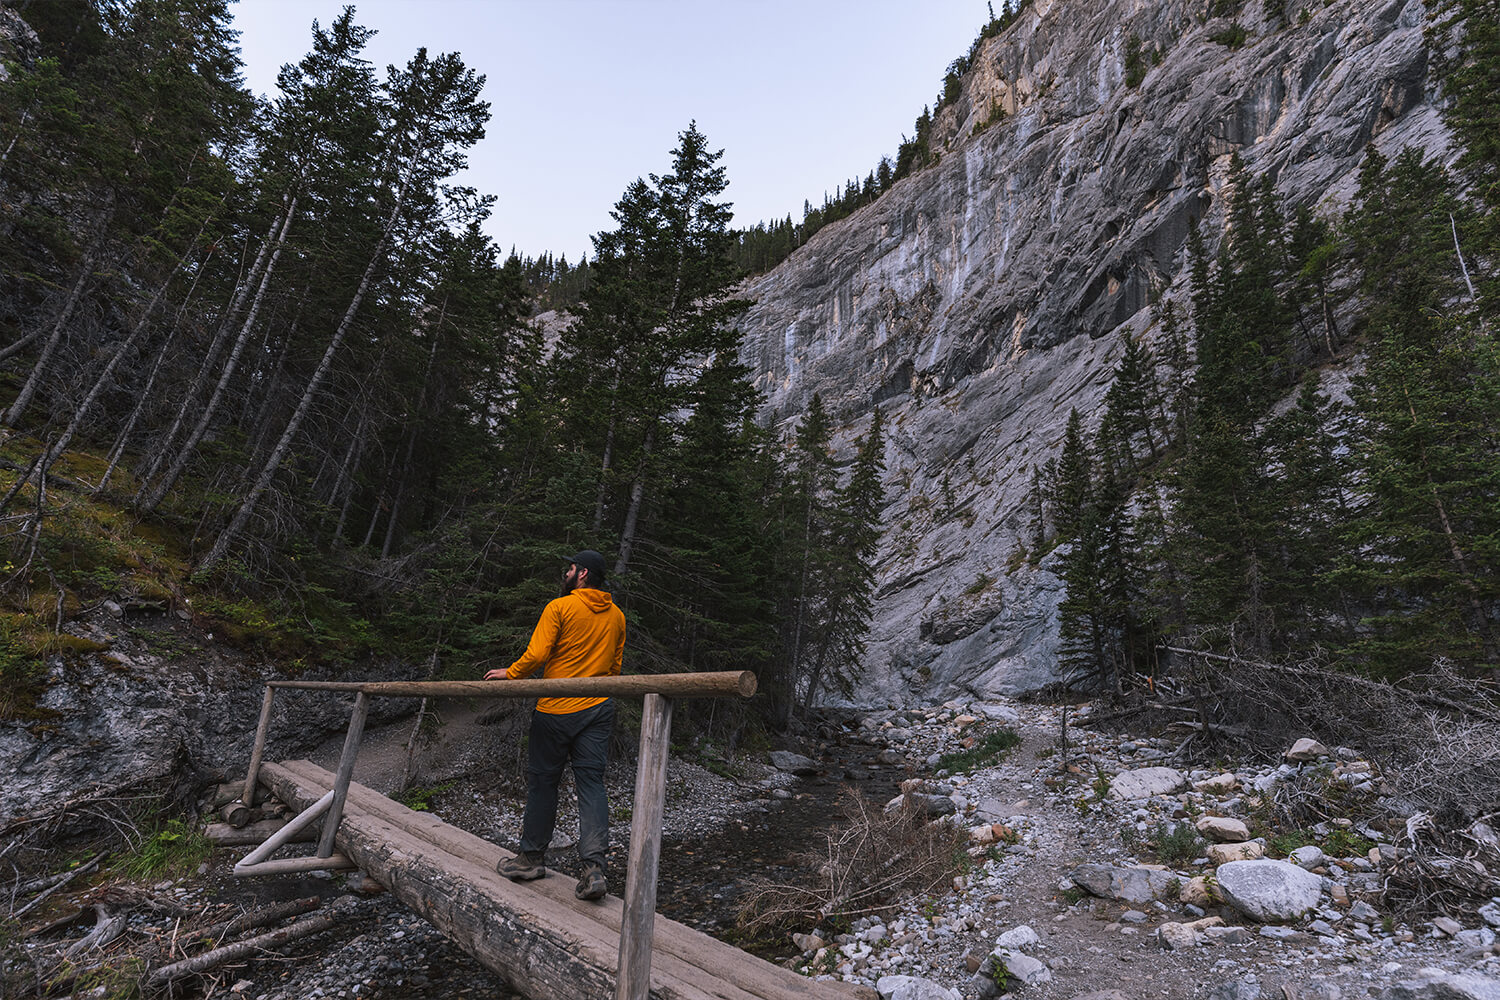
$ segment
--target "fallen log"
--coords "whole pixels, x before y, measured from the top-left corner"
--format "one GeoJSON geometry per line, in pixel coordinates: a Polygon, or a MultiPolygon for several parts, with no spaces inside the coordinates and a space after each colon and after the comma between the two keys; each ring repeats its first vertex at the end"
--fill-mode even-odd
{"type": "Polygon", "coordinates": [[[306,897],[290,900],[245,912],[234,918],[192,931],[184,936],[190,940],[209,941],[217,945],[222,939],[233,936],[248,930],[273,924],[289,918],[307,913],[320,907],[322,901],[317,897],[306,897]]]}
{"type": "Polygon", "coordinates": [[[286,927],[239,942],[224,946],[191,958],[158,968],[149,975],[147,981],[150,986],[161,986],[175,979],[208,971],[225,963],[252,955],[256,952],[276,948],[299,939],[332,928],[337,921],[333,914],[321,914],[286,927]]]}
{"type": "MultiPolygon", "coordinates": [[[[205,835],[218,846],[252,846],[261,844],[286,825],[286,821],[278,819],[256,821],[240,828],[236,828],[229,824],[221,823],[209,824],[205,829],[205,835]]],[[[317,832],[309,828],[294,834],[291,839],[291,843],[310,842],[317,840],[317,832]]]]}

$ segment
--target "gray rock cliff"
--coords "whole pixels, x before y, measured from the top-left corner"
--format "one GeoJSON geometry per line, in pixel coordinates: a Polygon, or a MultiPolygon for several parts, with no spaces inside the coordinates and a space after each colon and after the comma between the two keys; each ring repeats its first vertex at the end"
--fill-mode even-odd
{"type": "Polygon", "coordinates": [[[1447,162],[1453,157],[1423,34],[1429,15],[1421,0],[1245,3],[1237,18],[1204,19],[1204,0],[1036,0],[1005,33],[984,43],[959,99],[939,112],[933,125],[939,162],[901,181],[874,204],[819,232],[780,267],[748,284],[744,351],[767,398],[767,419],[789,431],[815,392],[841,424],[844,450],[878,404],[887,419],[887,503],[875,615],[860,702],[919,701],[1025,691],[1056,678],[1058,581],[1047,559],[1033,568],[1022,556],[1032,472],[1058,454],[1069,409],[1096,415],[1118,352],[1119,331],[1151,341],[1153,299],[1178,298],[1186,316],[1186,239],[1198,223],[1212,248],[1222,232],[1229,157],[1238,152],[1252,176],[1270,175],[1282,197],[1332,216],[1350,201],[1367,144],[1389,155],[1412,144],[1447,162]],[[1126,86],[1125,52],[1131,34],[1163,55],[1136,87],[1126,86]],[[1248,31],[1238,48],[1212,40],[1234,23],[1248,31]],[[997,103],[1007,114],[982,132],[975,129],[997,103]]]}

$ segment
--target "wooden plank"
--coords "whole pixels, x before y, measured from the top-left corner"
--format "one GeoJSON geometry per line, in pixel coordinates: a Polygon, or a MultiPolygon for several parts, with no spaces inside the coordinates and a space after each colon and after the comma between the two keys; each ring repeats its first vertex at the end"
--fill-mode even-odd
{"type": "MultiPolygon", "coordinates": [[[[819,998],[864,996],[861,988],[840,982],[819,982],[761,960],[740,949],[673,921],[658,919],[654,929],[654,954],[659,965],[663,955],[672,956],[709,973],[766,990],[756,995],[768,998],[819,998]]],[[[457,857],[483,859],[483,865],[492,870],[494,861],[511,858],[514,854],[468,832],[448,825],[429,812],[414,812],[360,784],[354,782],[349,793],[363,812],[375,815],[457,857]]],[[[299,774],[309,790],[327,787],[333,776],[326,770],[306,760],[285,762],[278,766],[299,774]]],[[[571,880],[547,878],[526,887],[574,908],[571,880]]],[[[592,914],[615,934],[620,934],[622,906],[611,896],[604,905],[595,904],[592,914]]]]}
{"type": "Polygon", "coordinates": [[[646,1000],[650,985],[657,884],[673,702],[661,695],[651,694],[644,697],[627,874],[627,880],[620,938],[616,1000],[646,1000]]]}

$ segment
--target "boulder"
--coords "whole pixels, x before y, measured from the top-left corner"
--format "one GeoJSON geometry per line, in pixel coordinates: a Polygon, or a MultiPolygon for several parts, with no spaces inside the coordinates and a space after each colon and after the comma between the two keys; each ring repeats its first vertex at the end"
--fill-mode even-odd
{"type": "Polygon", "coordinates": [[[1168,950],[1186,950],[1195,947],[1198,942],[1198,933],[1187,923],[1168,922],[1159,926],[1156,933],[1161,945],[1168,950]]]}
{"type": "Polygon", "coordinates": [[[819,766],[815,760],[794,752],[785,750],[776,750],[769,753],[770,763],[779,770],[791,773],[800,776],[808,776],[818,774],[819,766]]]}
{"type": "Polygon", "coordinates": [[[1221,843],[1241,843],[1249,840],[1249,829],[1243,821],[1229,817],[1215,816],[1203,816],[1195,824],[1196,829],[1207,839],[1221,843]]]}
{"type": "Polygon", "coordinates": [[[1256,860],[1264,857],[1264,846],[1254,841],[1247,841],[1242,843],[1224,844],[1211,844],[1207,850],[1207,856],[1212,864],[1219,866],[1234,862],[1256,860]]]}
{"type": "Polygon", "coordinates": [[[989,703],[982,703],[971,707],[973,711],[992,721],[996,721],[1011,725],[1019,724],[1021,720],[1019,714],[1015,709],[1003,704],[989,703]]]}
{"type": "Polygon", "coordinates": [[[1258,1000],[1261,996],[1261,989],[1257,983],[1249,979],[1236,979],[1222,983],[1208,994],[1209,1000],[1258,1000]]]}
{"type": "Polygon", "coordinates": [[[1297,740],[1283,755],[1284,760],[1295,762],[1303,762],[1331,756],[1330,752],[1327,747],[1313,739],[1304,737],[1297,740]]]}
{"type": "Polygon", "coordinates": [[[1303,869],[1311,870],[1324,864],[1326,859],[1323,850],[1315,845],[1305,845],[1292,851],[1289,856],[1289,860],[1303,869]]]}
{"type": "Polygon", "coordinates": [[[1023,924],[1001,934],[997,939],[996,944],[997,949],[1010,949],[1026,951],[1040,944],[1041,940],[1037,932],[1028,925],[1023,924]]]}
{"type": "Polygon", "coordinates": [[[880,977],[876,982],[876,990],[882,1000],[962,1000],[962,994],[957,990],[944,987],[930,980],[912,976],[900,975],[880,977]]]}
{"type": "Polygon", "coordinates": [[[1217,902],[1213,895],[1206,878],[1199,876],[1184,883],[1179,890],[1179,901],[1184,904],[1205,908],[1217,902]]]}
{"type": "Polygon", "coordinates": [[[1381,1000],[1500,1000],[1500,981],[1477,973],[1452,974],[1436,969],[1424,969],[1416,979],[1392,985],[1380,994],[1381,1000]]]}
{"type": "Polygon", "coordinates": [[[1034,985],[1050,981],[1051,973],[1045,964],[1039,960],[1016,950],[1006,950],[996,955],[1002,961],[1006,970],[1013,979],[1024,985],[1034,985]]]}
{"type": "Polygon", "coordinates": [[[1317,906],[1322,894],[1322,879],[1290,863],[1266,859],[1229,862],[1219,867],[1216,874],[1220,893],[1228,903],[1241,913],[1257,922],[1270,923],[1296,919],[1317,906]]]}
{"type": "Polygon", "coordinates": [[[1109,798],[1119,801],[1126,801],[1173,793],[1186,786],[1186,777],[1177,769],[1157,766],[1125,771],[1118,774],[1110,781],[1109,798]]]}
{"type": "Polygon", "coordinates": [[[1100,864],[1084,864],[1072,870],[1068,875],[1076,885],[1095,896],[1144,904],[1154,899],[1174,898],[1181,886],[1181,879],[1171,872],[1140,868],[1129,868],[1100,864]]]}
{"type": "Polygon", "coordinates": [[[1238,776],[1232,773],[1226,772],[1195,783],[1193,787],[1198,791],[1211,794],[1227,793],[1235,789],[1239,783],[1238,776]]]}

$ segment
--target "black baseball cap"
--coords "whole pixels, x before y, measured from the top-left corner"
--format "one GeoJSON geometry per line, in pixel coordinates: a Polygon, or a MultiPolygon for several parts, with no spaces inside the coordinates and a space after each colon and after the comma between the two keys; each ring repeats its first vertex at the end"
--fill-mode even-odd
{"type": "Polygon", "coordinates": [[[605,560],[601,554],[594,550],[583,550],[574,555],[561,557],[569,563],[580,566],[589,571],[596,580],[603,580],[607,572],[605,560]]]}

